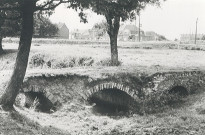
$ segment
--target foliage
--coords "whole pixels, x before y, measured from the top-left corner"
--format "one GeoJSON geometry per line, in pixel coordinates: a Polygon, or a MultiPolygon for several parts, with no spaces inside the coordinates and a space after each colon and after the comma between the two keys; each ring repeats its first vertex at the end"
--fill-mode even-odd
{"type": "Polygon", "coordinates": [[[92,29],[97,31],[97,37],[99,40],[99,38],[104,36],[105,35],[108,28],[106,21],[102,21],[102,22],[94,24],[93,28],[92,29]]]}
{"type": "Polygon", "coordinates": [[[49,36],[49,37],[54,36],[57,34],[59,29],[58,29],[57,25],[56,25],[52,23],[51,22],[46,16],[45,18],[41,12],[40,12],[36,14],[35,13],[34,20],[34,35],[36,35],[40,37],[44,37],[49,36]]]}
{"type": "Polygon", "coordinates": [[[159,41],[166,41],[167,40],[165,36],[161,35],[159,35],[158,38],[159,41]]]}
{"type": "Polygon", "coordinates": [[[134,18],[136,13],[136,9],[138,11],[145,8],[147,4],[153,4],[160,5],[160,0],[86,0],[88,1],[80,0],[73,0],[73,2],[71,2],[69,7],[71,7],[77,9],[90,8],[95,12],[98,14],[106,16],[108,16],[111,18],[119,17],[124,21],[131,18],[134,18]]]}
{"type": "Polygon", "coordinates": [[[32,68],[41,68],[41,69],[46,67],[47,68],[59,69],[63,68],[76,67],[88,66],[92,66],[94,62],[94,59],[91,57],[81,56],[83,57],[72,57],[56,58],[52,58],[52,56],[50,56],[40,53],[34,53],[36,54],[32,55],[29,61],[29,67],[32,68]]]}
{"type": "Polygon", "coordinates": [[[4,12],[5,11],[0,11],[0,36],[1,38],[9,36],[15,36],[20,35],[21,24],[21,20],[17,19],[19,20],[13,20],[5,19],[4,16],[6,15],[7,17],[16,16],[17,14],[18,13],[13,13],[8,11],[4,12]]]}
{"type": "Polygon", "coordinates": [[[202,40],[205,40],[205,35],[203,35],[202,40]]]}

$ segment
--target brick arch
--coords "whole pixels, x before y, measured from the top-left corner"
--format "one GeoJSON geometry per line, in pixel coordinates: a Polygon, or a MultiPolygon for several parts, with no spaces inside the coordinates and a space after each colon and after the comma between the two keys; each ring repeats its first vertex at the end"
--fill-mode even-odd
{"type": "Polygon", "coordinates": [[[30,92],[41,93],[54,105],[59,103],[59,101],[57,97],[56,97],[51,93],[47,90],[43,88],[36,85],[31,85],[25,88],[23,88],[23,92],[25,93],[30,92]]]}
{"type": "MultiPolygon", "coordinates": [[[[185,90],[185,91],[178,91],[180,95],[180,92],[186,92],[186,93],[184,93],[183,94],[181,93],[181,96],[188,95],[191,92],[189,91],[190,90],[185,87],[185,86],[182,85],[174,85],[174,86],[168,89],[168,91],[166,92],[171,93],[171,90],[173,90],[173,89],[178,87],[178,88],[183,88],[183,90],[185,90]]],[[[176,89],[175,89],[176,90],[176,89]]],[[[173,92],[174,92],[174,91],[173,92]]],[[[176,91],[175,92],[176,92],[176,91]]]]}
{"type": "Polygon", "coordinates": [[[109,89],[113,90],[111,89],[117,89],[122,91],[129,95],[134,99],[138,98],[138,91],[136,91],[132,89],[128,86],[123,85],[123,84],[111,82],[107,82],[109,83],[103,83],[96,85],[90,89],[85,92],[85,94],[84,99],[87,100],[95,93],[103,90],[109,89]]]}
{"type": "Polygon", "coordinates": [[[171,78],[169,77],[160,82],[159,83],[156,89],[158,91],[166,91],[164,92],[168,91],[177,86],[180,86],[186,88],[189,94],[191,92],[191,88],[194,84],[193,84],[193,80],[196,80],[196,83],[194,83],[197,84],[199,80],[195,77],[197,76],[194,76],[192,77],[186,74],[180,74],[177,76],[178,75],[174,75],[174,77],[172,76],[171,78]]]}

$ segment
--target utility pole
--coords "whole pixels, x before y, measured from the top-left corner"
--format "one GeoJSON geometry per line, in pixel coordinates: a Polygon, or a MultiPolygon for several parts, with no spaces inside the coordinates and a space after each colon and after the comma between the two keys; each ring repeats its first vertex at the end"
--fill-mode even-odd
{"type": "Polygon", "coordinates": [[[141,26],[140,21],[140,12],[138,12],[139,20],[139,43],[141,39],[141,33],[140,30],[141,32],[140,28],[140,24],[141,26]]]}
{"type": "Polygon", "coordinates": [[[196,25],[195,38],[195,43],[196,45],[197,37],[197,29],[198,19],[198,17],[196,21],[196,25]]]}

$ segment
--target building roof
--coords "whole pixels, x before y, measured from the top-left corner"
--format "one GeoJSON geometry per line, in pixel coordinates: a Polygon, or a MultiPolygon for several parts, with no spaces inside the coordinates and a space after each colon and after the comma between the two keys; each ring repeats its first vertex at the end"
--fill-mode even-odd
{"type": "Polygon", "coordinates": [[[146,36],[153,36],[158,35],[153,31],[147,31],[145,32],[146,36]]]}
{"type": "Polygon", "coordinates": [[[67,27],[65,23],[59,22],[57,25],[59,29],[61,28],[65,25],[67,27]]]}
{"type": "MultiPolygon", "coordinates": [[[[138,34],[139,30],[140,29],[136,26],[131,24],[129,25],[123,25],[122,28],[121,26],[119,31],[122,32],[122,31],[129,30],[131,34],[135,34],[133,35],[138,34]]],[[[144,33],[145,32],[141,29],[140,31],[144,33]]]]}
{"type": "Polygon", "coordinates": [[[124,28],[124,30],[127,29],[131,31],[139,31],[139,28],[134,25],[126,25],[124,28]]]}

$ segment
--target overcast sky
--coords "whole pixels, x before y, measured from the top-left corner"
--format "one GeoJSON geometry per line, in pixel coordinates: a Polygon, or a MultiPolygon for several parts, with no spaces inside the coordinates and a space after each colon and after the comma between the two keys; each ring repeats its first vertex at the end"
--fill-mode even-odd
{"type": "MultiPolygon", "coordinates": [[[[181,34],[188,33],[186,34],[195,33],[196,21],[197,17],[198,19],[198,33],[202,33],[205,34],[205,0],[167,0],[166,2],[162,3],[161,8],[154,7],[152,6],[148,6],[141,14],[141,19],[142,29],[145,31],[154,31],[159,34],[165,35],[168,39],[172,39],[179,38],[181,34]]],[[[58,7],[55,11],[55,12],[50,18],[52,22],[56,23],[60,22],[64,22],[70,30],[77,29],[90,29],[96,22],[100,22],[104,17],[91,12],[88,12],[88,23],[86,24],[80,23],[80,20],[77,13],[73,10],[69,9],[66,9],[63,5],[58,7]]]]}

